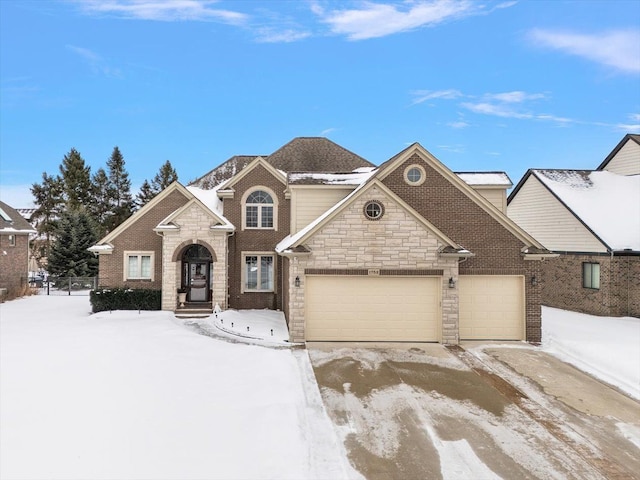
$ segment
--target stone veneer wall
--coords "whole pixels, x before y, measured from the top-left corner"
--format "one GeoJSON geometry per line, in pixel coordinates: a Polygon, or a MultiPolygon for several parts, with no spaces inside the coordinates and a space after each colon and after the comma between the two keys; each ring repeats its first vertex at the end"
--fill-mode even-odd
{"type": "Polygon", "coordinates": [[[162,292],[162,310],[175,310],[177,306],[177,290],[181,273],[181,255],[183,250],[193,244],[199,243],[211,251],[213,259],[213,277],[212,282],[213,304],[218,303],[222,309],[227,309],[227,232],[209,228],[214,224],[213,218],[197,204],[193,204],[178,216],[173,222],[181,227],[173,231],[165,231],[163,235],[162,258],[163,285],[162,292]],[[177,261],[172,260],[177,256],[177,261]]]}
{"type": "Polygon", "coordinates": [[[289,324],[291,340],[296,342],[305,340],[305,268],[360,270],[364,269],[419,270],[443,270],[442,283],[442,317],[441,334],[443,343],[456,344],[458,340],[458,288],[448,289],[448,281],[451,276],[458,282],[458,258],[441,258],[437,252],[442,243],[409,213],[377,187],[373,186],[346,209],[313,236],[307,244],[312,255],[293,257],[289,263],[288,287],[290,292],[289,305],[289,324]],[[368,200],[378,200],[384,204],[384,215],[380,220],[370,221],[363,214],[363,207],[368,200]],[[295,287],[294,282],[297,275],[301,281],[300,287],[295,287]]]}

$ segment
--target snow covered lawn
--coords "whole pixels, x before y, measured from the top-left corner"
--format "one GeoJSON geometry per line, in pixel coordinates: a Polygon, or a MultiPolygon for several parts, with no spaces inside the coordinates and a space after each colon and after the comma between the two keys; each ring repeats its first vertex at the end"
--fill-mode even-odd
{"type": "Polygon", "coordinates": [[[549,307],[542,307],[542,347],[546,351],[590,374],[622,390],[640,400],[640,319],[631,317],[601,317],[567,311],[549,307]]]}
{"type": "Polygon", "coordinates": [[[168,312],[102,312],[91,316],[88,297],[34,296],[0,304],[0,478],[5,479],[160,479],[271,478],[275,479],[348,478],[355,476],[337,439],[322,404],[306,351],[282,349],[236,343],[197,334],[168,312]]]}

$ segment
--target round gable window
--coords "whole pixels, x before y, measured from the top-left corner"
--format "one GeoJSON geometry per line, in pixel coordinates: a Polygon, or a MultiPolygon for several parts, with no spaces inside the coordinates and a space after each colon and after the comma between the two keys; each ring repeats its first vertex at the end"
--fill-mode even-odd
{"type": "Polygon", "coordinates": [[[376,200],[372,200],[367,202],[364,207],[364,214],[367,219],[372,220],[379,220],[383,216],[384,212],[384,208],[382,203],[376,200]]]}
{"type": "Polygon", "coordinates": [[[405,169],[404,174],[405,181],[410,185],[416,186],[421,184],[425,181],[426,177],[426,173],[423,167],[419,165],[410,165],[405,169]]]}

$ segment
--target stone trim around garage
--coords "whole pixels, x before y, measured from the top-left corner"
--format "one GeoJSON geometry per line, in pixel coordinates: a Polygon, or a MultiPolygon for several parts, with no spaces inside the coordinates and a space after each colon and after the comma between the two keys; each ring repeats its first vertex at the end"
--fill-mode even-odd
{"type": "Polygon", "coordinates": [[[434,269],[430,270],[420,269],[332,269],[308,268],[303,272],[307,275],[320,275],[343,276],[442,276],[445,272],[441,269],[434,269]]]}

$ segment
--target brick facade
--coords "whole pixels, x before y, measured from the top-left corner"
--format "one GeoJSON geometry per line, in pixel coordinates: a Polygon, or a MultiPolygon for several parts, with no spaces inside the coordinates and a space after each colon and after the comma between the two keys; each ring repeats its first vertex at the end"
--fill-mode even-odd
{"type": "Polygon", "coordinates": [[[10,234],[0,234],[0,288],[6,288],[10,296],[17,295],[26,284],[28,273],[29,243],[29,236],[25,234],[19,234],[11,233],[15,239],[15,245],[11,245],[9,240],[10,234]]]}
{"type": "Polygon", "coordinates": [[[185,205],[188,200],[181,192],[175,190],[147,211],[140,211],[136,220],[110,242],[114,246],[112,254],[100,254],[99,259],[99,286],[106,287],[123,287],[138,288],[161,289],[163,280],[162,249],[162,238],[152,230],[172,212],[185,205]],[[154,251],[154,280],[124,280],[124,251],[154,251]]]}
{"type": "Polygon", "coordinates": [[[559,258],[543,263],[542,303],[548,306],[595,315],[606,316],[629,316],[640,317],[640,256],[621,256],[578,254],[561,254],[559,258]],[[600,264],[600,289],[583,288],[582,266],[584,262],[600,264]]]}
{"type": "Polygon", "coordinates": [[[539,342],[541,337],[540,285],[532,285],[531,277],[540,278],[540,261],[524,261],[521,250],[525,245],[512,233],[440,173],[433,168],[418,155],[414,154],[383,179],[384,184],[430,222],[455,242],[474,253],[475,256],[464,261],[459,266],[460,274],[471,275],[525,275],[526,341],[539,342]],[[422,165],[426,174],[425,182],[419,186],[408,185],[404,178],[404,172],[407,167],[415,164],[422,165]]]}
{"type": "Polygon", "coordinates": [[[235,234],[229,238],[229,307],[237,309],[282,309],[283,269],[282,258],[276,255],[274,248],[277,243],[289,234],[290,228],[290,201],[286,199],[284,193],[286,186],[269,171],[261,165],[257,165],[252,171],[233,184],[234,195],[232,199],[224,199],[223,203],[224,215],[236,228],[235,234]],[[275,292],[242,292],[243,252],[273,252],[275,273],[274,278],[275,292]],[[275,229],[243,229],[243,200],[250,191],[258,190],[265,186],[267,191],[275,195],[274,216],[277,209],[277,224],[275,229]]]}

